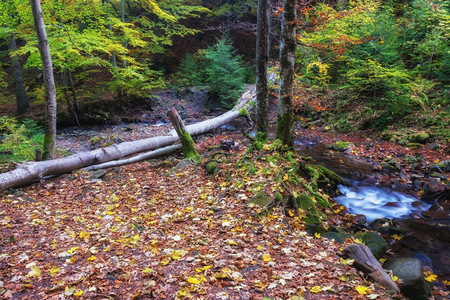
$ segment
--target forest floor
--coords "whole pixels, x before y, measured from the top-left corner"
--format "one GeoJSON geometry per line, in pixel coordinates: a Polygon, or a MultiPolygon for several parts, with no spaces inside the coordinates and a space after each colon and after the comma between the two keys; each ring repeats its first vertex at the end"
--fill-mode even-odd
{"type": "MultiPolygon", "coordinates": [[[[195,141],[204,159],[224,141],[234,141],[235,145],[218,166],[220,171],[214,175],[208,174],[202,165],[180,165],[181,156],[149,161],[100,172],[78,172],[27,187],[0,194],[1,251],[0,258],[0,297],[21,299],[100,298],[139,299],[151,298],[162,299],[261,299],[268,297],[279,299],[402,299],[401,296],[389,294],[380,286],[368,281],[341,257],[343,246],[318,235],[307,235],[304,221],[295,216],[286,217],[279,207],[269,215],[261,214],[264,209],[248,203],[271,178],[273,166],[254,157],[258,164],[254,174],[236,164],[243,156],[248,142],[236,132],[237,124],[231,124],[195,141]]],[[[298,128],[296,132],[298,140],[330,145],[338,141],[351,142],[344,154],[361,160],[361,175],[373,172],[380,183],[408,190],[420,196],[426,183],[430,183],[430,167],[450,158],[443,148],[414,150],[388,142],[370,139],[357,134],[349,135],[337,134],[324,128],[298,128]],[[382,162],[393,161],[402,168],[400,173],[381,172],[382,162]],[[421,156],[420,163],[411,163],[407,158],[421,156]],[[413,175],[420,177],[419,184],[410,181],[413,175]]],[[[64,153],[82,151],[111,143],[164,134],[170,127],[162,122],[156,126],[141,124],[117,125],[97,128],[60,131],[58,145],[64,153]]],[[[328,215],[331,223],[349,227],[356,222],[342,207],[333,203],[328,215]]],[[[435,288],[432,293],[436,299],[448,298],[448,292],[435,288]]],[[[336,155],[336,167],[349,168],[336,155]]],[[[433,180],[435,186],[445,188],[445,180],[433,180]]],[[[448,172],[442,172],[441,176],[449,176],[448,172]]],[[[192,114],[192,122],[198,117],[192,114]]]]}
{"type": "MultiPolygon", "coordinates": [[[[203,167],[190,165],[175,167],[177,160],[170,158],[163,161],[156,160],[127,166],[105,173],[99,179],[87,172],[79,172],[3,195],[0,203],[2,228],[2,253],[0,261],[2,297],[26,299],[67,297],[136,299],[145,298],[261,299],[265,297],[303,299],[373,299],[402,298],[387,293],[384,289],[366,280],[341,257],[342,246],[324,238],[308,235],[300,218],[284,216],[280,208],[267,215],[258,215],[262,209],[248,202],[270,178],[268,162],[260,162],[254,175],[244,168],[236,168],[235,163],[244,155],[243,148],[237,147],[228,156],[230,161],[219,164],[220,173],[209,176],[203,167]]],[[[352,219],[337,207],[334,222],[353,223],[352,219]]],[[[203,140],[202,148],[220,143],[218,137],[203,140]]]]}

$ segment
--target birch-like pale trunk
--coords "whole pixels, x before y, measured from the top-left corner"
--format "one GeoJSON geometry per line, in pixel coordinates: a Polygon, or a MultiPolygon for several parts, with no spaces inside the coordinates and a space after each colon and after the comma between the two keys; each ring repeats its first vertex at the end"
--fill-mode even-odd
{"type": "Polygon", "coordinates": [[[280,48],[280,84],[279,97],[277,113],[277,119],[276,138],[281,140],[283,144],[293,148],[294,141],[293,126],[293,87],[294,71],[296,39],[296,0],[284,0],[283,5],[282,26],[280,48]]]}
{"type": "MultiPolygon", "coordinates": [[[[121,164],[127,161],[124,158],[132,155],[157,149],[174,144],[179,139],[174,129],[167,135],[123,143],[91,151],[81,152],[70,156],[47,161],[37,162],[25,162],[17,166],[16,170],[0,174],[0,192],[12,187],[21,186],[50,175],[59,175],[90,166],[101,164],[118,160],[122,160],[121,164]]],[[[239,102],[234,108],[222,115],[194,124],[188,125],[184,128],[189,134],[194,135],[202,134],[220,127],[237,118],[241,115],[241,108],[250,109],[249,101],[255,101],[255,88],[252,88],[243,94],[239,102]]],[[[142,156],[138,159],[129,159],[130,163],[143,159],[142,156]]],[[[148,157],[154,157],[150,153],[148,157]]],[[[109,164],[104,166],[106,167],[113,165],[109,164]]]]}
{"type": "Polygon", "coordinates": [[[43,73],[45,89],[45,120],[44,127],[45,131],[44,142],[44,152],[43,159],[46,160],[54,158],[54,153],[56,138],[56,94],[52,62],[43,16],[41,6],[39,0],[30,0],[31,3],[35,29],[37,34],[39,49],[43,66],[43,73]]]}

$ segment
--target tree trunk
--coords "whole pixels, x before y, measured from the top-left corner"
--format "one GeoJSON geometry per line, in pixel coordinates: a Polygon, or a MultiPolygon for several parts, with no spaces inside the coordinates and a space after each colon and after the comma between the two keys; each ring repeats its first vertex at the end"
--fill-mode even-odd
{"type": "Polygon", "coordinates": [[[184,157],[192,160],[197,162],[201,162],[201,158],[195,148],[195,144],[191,136],[187,130],[183,122],[176,109],[172,108],[167,114],[170,120],[173,125],[180,140],[181,140],[184,157]]]}
{"type": "MultiPolygon", "coordinates": [[[[171,131],[169,135],[122,143],[117,145],[113,145],[108,147],[87,152],[83,152],[66,157],[42,162],[27,162],[20,165],[14,170],[6,173],[0,174],[0,192],[9,188],[20,186],[49,175],[59,175],[90,166],[109,162],[142,152],[149,151],[170,145],[176,142],[178,138],[175,131],[171,131]]],[[[255,89],[254,87],[243,94],[239,102],[233,109],[218,117],[194,124],[186,126],[184,129],[192,135],[201,134],[210,131],[228,123],[241,115],[241,109],[251,109],[251,101],[255,101],[255,89]]]]}
{"type": "Polygon", "coordinates": [[[281,140],[283,144],[293,149],[294,138],[293,131],[293,89],[294,67],[295,60],[296,16],[296,0],[284,0],[283,7],[282,29],[281,33],[280,52],[280,85],[278,106],[277,113],[277,119],[276,138],[281,140]]]}
{"type": "MultiPolygon", "coordinates": [[[[121,0],[121,19],[122,23],[125,23],[125,0],[121,0]]],[[[128,42],[125,36],[125,40],[124,47],[126,50],[128,46],[128,42]]],[[[127,66],[126,60],[122,60],[123,68],[126,68],[127,66]]]]}
{"type": "Polygon", "coordinates": [[[45,90],[46,99],[45,102],[45,123],[44,127],[45,131],[44,144],[44,152],[43,159],[46,160],[54,158],[54,153],[56,137],[56,96],[52,62],[50,52],[41,6],[39,0],[30,0],[31,2],[34,25],[36,30],[40,53],[43,66],[43,70],[45,90]]]}
{"type": "MultiPolygon", "coordinates": [[[[12,58],[12,62],[14,82],[16,95],[17,111],[17,115],[21,115],[29,110],[29,105],[27,96],[23,81],[22,73],[22,69],[19,58],[16,54],[12,58]]],[[[14,34],[11,34],[9,47],[10,51],[17,51],[17,46],[14,34]]]]}
{"type": "Polygon", "coordinates": [[[256,56],[256,99],[256,123],[257,131],[263,133],[266,137],[268,134],[268,120],[269,92],[267,73],[269,54],[269,0],[259,0],[258,4],[257,23],[257,33],[256,56]]]}

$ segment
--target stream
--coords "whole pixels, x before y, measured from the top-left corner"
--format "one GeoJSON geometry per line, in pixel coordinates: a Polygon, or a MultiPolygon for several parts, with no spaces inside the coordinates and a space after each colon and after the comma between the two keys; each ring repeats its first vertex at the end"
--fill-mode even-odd
{"type": "Polygon", "coordinates": [[[336,202],[345,206],[350,214],[364,215],[367,221],[367,228],[376,230],[376,218],[392,220],[393,224],[406,230],[405,236],[400,240],[392,240],[389,246],[391,251],[400,257],[415,257],[421,260],[425,267],[430,268],[434,272],[446,280],[450,280],[450,250],[450,221],[449,217],[437,218],[432,217],[435,211],[433,206],[403,192],[397,191],[389,187],[384,187],[378,184],[376,177],[378,172],[370,162],[350,157],[348,153],[332,151],[322,144],[312,140],[297,139],[295,143],[296,151],[303,156],[309,156],[313,164],[320,164],[332,170],[346,179],[350,183],[350,187],[338,186],[342,195],[335,197],[336,202]]]}

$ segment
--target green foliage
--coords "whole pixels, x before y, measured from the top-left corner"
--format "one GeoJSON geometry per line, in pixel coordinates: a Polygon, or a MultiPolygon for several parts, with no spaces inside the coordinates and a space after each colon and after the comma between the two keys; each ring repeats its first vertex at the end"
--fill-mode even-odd
{"type": "Polygon", "coordinates": [[[232,108],[240,96],[244,88],[244,83],[250,75],[242,61],[242,57],[236,53],[231,42],[226,40],[226,38],[221,38],[212,46],[206,49],[200,50],[195,54],[187,54],[181,61],[178,71],[174,77],[175,84],[181,86],[185,86],[208,85],[209,98],[213,103],[225,108],[232,108]]]}
{"type": "Polygon", "coordinates": [[[177,72],[174,77],[175,83],[180,86],[196,86],[206,84],[205,63],[201,56],[198,53],[194,54],[187,53],[181,61],[177,72]]]}
{"type": "Polygon", "coordinates": [[[28,118],[20,123],[14,118],[5,116],[0,118],[0,134],[2,134],[0,142],[0,161],[5,161],[10,160],[15,162],[35,159],[35,150],[42,148],[44,137],[43,130],[38,126],[36,122],[28,118]]]}
{"type": "MultiPolygon", "coordinates": [[[[342,3],[334,7],[324,4],[318,4],[304,11],[302,24],[314,25],[299,31],[297,61],[301,69],[300,80],[311,87],[325,87],[336,91],[334,100],[345,99],[352,105],[353,100],[377,111],[371,123],[374,127],[385,128],[395,120],[415,110],[424,109],[432,105],[429,95],[447,83],[449,78],[450,54],[448,43],[450,24],[449,5],[444,1],[434,1],[416,0],[409,5],[396,1],[377,2],[360,0],[342,3]]],[[[352,125],[336,124],[340,129],[351,130],[352,125]]]]}
{"type": "Polygon", "coordinates": [[[242,65],[242,57],[236,54],[231,42],[226,40],[225,38],[220,38],[217,43],[203,51],[202,53],[206,62],[206,73],[207,77],[206,81],[209,85],[209,92],[212,98],[218,99],[221,107],[228,108],[232,108],[239,98],[244,89],[245,73],[245,69],[242,65]]]}

